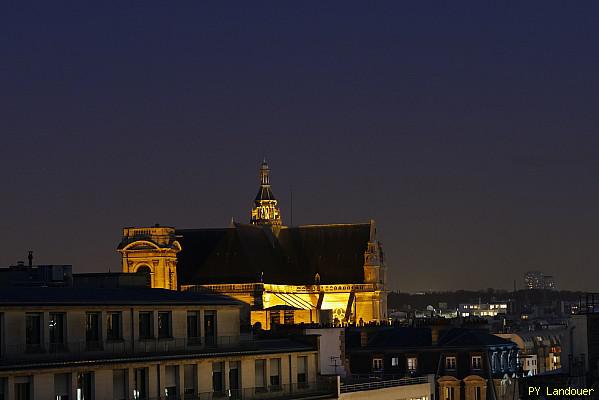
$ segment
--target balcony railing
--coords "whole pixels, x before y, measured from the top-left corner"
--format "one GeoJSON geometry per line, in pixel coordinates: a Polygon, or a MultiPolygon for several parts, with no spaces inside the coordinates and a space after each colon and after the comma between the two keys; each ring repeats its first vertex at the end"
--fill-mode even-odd
{"type": "Polygon", "coordinates": [[[201,392],[197,394],[191,395],[190,394],[157,398],[158,397],[150,397],[140,398],[139,400],[218,400],[222,400],[227,399],[234,400],[291,399],[298,399],[315,396],[330,396],[330,398],[336,397],[337,389],[335,381],[318,381],[311,383],[281,385],[258,388],[235,389],[207,392],[201,392]]]}
{"type": "Polygon", "coordinates": [[[360,391],[377,389],[409,385],[424,384],[428,383],[428,377],[416,377],[414,378],[386,379],[380,380],[376,379],[372,379],[367,382],[344,384],[340,385],[340,392],[344,393],[360,391]]]}
{"type": "Polygon", "coordinates": [[[0,362],[9,361],[41,359],[62,356],[69,358],[107,357],[117,355],[158,354],[199,353],[206,351],[221,351],[234,350],[238,351],[259,349],[261,341],[254,341],[252,334],[246,335],[197,338],[157,338],[136,340],[133,344],[130,340],[83,341],[67,341],[60,343],[53,343],[5,345],[0,354],[0,362]]]}
{"type": "Polygon", "coordinates": [[[328,381],[319,381],[314,383],[287,384],[272,386],[265,388],[249,388],[231,391],[230,396],[232,398],[244,400],[249,399],[284,399],[301,398],[309,396],[324,395],[330,394],[331,396],[337,392],[336,382],[328,381]]]}

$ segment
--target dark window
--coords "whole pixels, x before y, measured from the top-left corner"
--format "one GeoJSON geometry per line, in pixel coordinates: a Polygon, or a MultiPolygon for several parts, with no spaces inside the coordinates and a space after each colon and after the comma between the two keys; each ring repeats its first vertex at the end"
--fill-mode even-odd
{"type": "Polygon", "coordinates": [[[93,386],[93,373],[88,372],[86,373],[79,373],[77,376],[77,396],[76,394],[78,400],[92,400],[93,386]]]}
{"type": "Polygon", "coordinates": [[[258,359],[256,360],[255,361],[255,383],[256,391],[264,390],[266,385],[265,382],[265,360],[263,359],[258,359]]]}
{"type": "Polygon", "coordinates": [[[199,324],[200,320],[199,311],[188,311],[187,316],[187,335],[189,343],[198,343],[199,345],[200,339],[200,326],[199,324]]]}
{"type": "Polygon", "coordinates": [[[86,313],[86,344],[88,348],[91,347],[100,348],[100,313],[86,313]]]}
{"type": "Polygon", "coordinates": [[[118,340],[122,339],[122,314],[119,312],[109,312],[107,315],[107,340],[118,340]]]}
{"type": "Polygon", "coordinates": [[[177,399],[178,395],[177,393],[178,367],[179,366],[169,365],[165,367],[165,395],[166,399],[177,399]]]}
{"type": "Polygon", "coordinates": [[[113,398],[116,400],[124,400],[128,399],[128,392],[127,388],[128,384],[128,369],[118,369],[113,371],[113,398]]]}
{"type": "Polygon", "coordinates": [[[139,335],[140,339],[150,339],[154,338],[153,327],[153,312],[139,312],[139,335]]]}
{"type": "MultiPolygon", "coordinates": [[[[240,372],[239,374],[240,366],[240,362],[238,361],[230,361],[229,364],[229,386],[231,390],[238,391],[240,388],[240,372]]],[[[234,395],[239,393],[233,393],[234,395]]]]}
{"type": "Polygon", "coordinates": [[[284,324],[294,324],[294,310],[284,310],[284,324]]]}
{"type": "Polygon", "coordinates": [[[55,397],[54,395],[55,400],[69,400],[69,394],[71,390],[70,384],[70,380],[71,374],[69,373],[58,374],[54,375],[54,385],[55,397]]]}
{"type": "Polygon", "coordinates": [[[14,387],[14,400],[32,400],[31,382],[29,376],[24,378],[20,378],[15,382],[14,387]]]}
{"type": "Polygon", "coordinates": [[[42,339],[41,330],[41,321],[42,317],[41,313],[26,313],[26,343],[28,351],[39,351],[41,348],[42,339]]]}
{"type": "Polygon", "coordinates": [[[7,395],[8,387],[7,388],[8,384],[7,383],[8,379],[6,378],[0,378],[0,400],[7,400],[8,393],[7,395]]]}
{"type": "Polygon", "coordinates": [[[145,400],[147,399],[148,374],[146,368],[136,368],[134,374],[135,372],[134,380],[133,397],[134,399],[145,400]]]}
{"type": "Polygon", "coordinates": [[[270,312],[270,320],[271,326],[273,326],[279,324],[280,324],[280,311],[278,310],[273,310],[271,311],[270,312]]]}
{"type": "Polygon", "coordinates": [[[276,358],[278,359],[271,359],[270,362],[270,386],[271,386],[273,390],[278,390],[280,387],[280,359],[276,358]]]}
{"type": "Polygon", "coordinates": [[[136,272],[139,274],[144,275],[146,278],[146,285],[147,287],[151,287],[151,269],[147,266],[142,266],[138,268],[136,272]]]}
{"type": "Polygon", "coordinates": [[[196,365],[184,365],[184,398],[186,399],[199,398],[196,396],[195,398],[194,396],[196,392],[195,388],[196,386],[196,381],[197,377],[196,370],[196,365]]]}
{"type": "Polygon", "coordinates": [[[223,371],[224,367],[223,362],[212,362],[213,391],[220,394],[224,392],[224,381],[223,383],[224,378],[223,371]]]}
{"type": "Polygon", "coordinates": [[[475,393],[474,400],[482,400],[482,388],[480,386],[476,386],[475,389],[475,393]]]}
{"type": "Polygon", "coordinates": [[[158,338],[171,338],[171,312],[158,312],[158,338]]]}
{"type": "Polygon", "coordinates": [[[64,330],[65,314],[63,313],[49,313],[49,333],[50,351],[61,351],[65,350],[65,328],[64,330]]]}
{"type": "Polygon", "coordinates": [[[305,356],[299,356],[297,359],[297,380],[298,384],[303,384],[307,383],[307,357],[305,356]]]}
{"type": "Polygon", "coordinates": [[[208,344],[215,344],[216,332],[216,311],[205,311],[204,316],[204,330],[206,342],[208,344]]]}

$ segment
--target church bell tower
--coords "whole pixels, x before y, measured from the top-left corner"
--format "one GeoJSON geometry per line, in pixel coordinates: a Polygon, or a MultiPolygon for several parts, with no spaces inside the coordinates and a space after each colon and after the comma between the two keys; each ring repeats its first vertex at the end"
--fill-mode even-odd
{"type": "Polygon", "coordinates": [[[259,173],[260,175],[260,187],[254,201],[254,206],[251,211],[250,224],[260,225],[281,226],[281,216],[277,201],[271,189],[269,177],[270,170],[265,158],[260,167],[259,173]]]}

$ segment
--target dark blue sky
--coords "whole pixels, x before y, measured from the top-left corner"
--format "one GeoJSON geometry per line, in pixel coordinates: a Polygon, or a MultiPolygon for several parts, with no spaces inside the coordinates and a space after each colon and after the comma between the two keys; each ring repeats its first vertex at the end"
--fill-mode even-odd
{"type": "Polygon", "coordinates": [[[119,270],[116,247],[122,226],[160,224],[182,227],[226,226],[232,217],[245,222],[258,185],[257,168],[264,155],[270,160],[274,193],[280,198],[283,217],[289,223],[291,187],[294,193],[294,223],[362,222],[375,217],[387,253],[393,288],[404,290],[512,287],[514,278],[521,288],[523,271],[536,268],[555,275],[561,288],[598,290],[599,222],[599,4],[595,2],[435,2],[301,2],[119,2],[95,4],[74,1],[0,4],[0,168],[3,183],[0,201],[1,265],[12,264],[33,248],[38,263],[73,263],[77,271],[119,270]]]}

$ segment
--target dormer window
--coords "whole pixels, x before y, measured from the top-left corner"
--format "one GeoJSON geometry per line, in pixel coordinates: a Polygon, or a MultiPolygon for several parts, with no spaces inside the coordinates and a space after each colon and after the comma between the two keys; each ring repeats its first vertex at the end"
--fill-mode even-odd
{"type": "Polygon", "coordinates": [[[381,358],[373,358],[372,361],[372,370],[375,371],[382,371],[383,369],[383,359],[381,358]]]}
{"type": "Polygon", "coordinates": [[[454,356],[446,356],[445,359],[445,369],[450,370],[454,370],[456,369],[457,361],[456,357],[454,356]]]}

